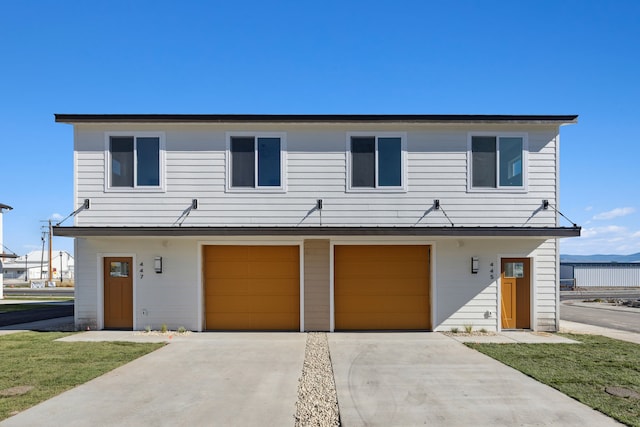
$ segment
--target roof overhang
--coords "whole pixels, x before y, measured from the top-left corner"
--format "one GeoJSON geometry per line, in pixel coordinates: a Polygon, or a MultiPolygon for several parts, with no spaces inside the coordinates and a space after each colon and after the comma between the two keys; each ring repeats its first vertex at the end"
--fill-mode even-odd
{"type": "Polygon", "coordinates": [[[13,208],[11,206],[0,203],[0,213],[1,211],[1,210],[5,209],[6,210],[12,210],[13,208]]]}
{"type": "Polygon", "coordinates": [[[14,259],[19,257],[15,254],[4,253],[0,253],[0,259],[14,259]]]}
{"type": "Polygon", "coordinates": [[[55,114],[55,122],[72,124],[85,123],[397,123],[401,122],[442,124],[451,123],[515,123],[538,124],[556,124],[556,125],[577,123],[578,115],[454,115],[396,114],[55,114]]]}
{"type": "Polygon", "coordinates": [[[53,226],[53,232],[55,236],[73,237],[196,237],[219,236],[414,236],[437,237],[517,237],[546,238],[579,237],[581,231],[581,227],[334,227],[318,226],[296,227],[152,227],[142,226],[130,227],[126,226],[116,227],[69,227],[53,226]]]}

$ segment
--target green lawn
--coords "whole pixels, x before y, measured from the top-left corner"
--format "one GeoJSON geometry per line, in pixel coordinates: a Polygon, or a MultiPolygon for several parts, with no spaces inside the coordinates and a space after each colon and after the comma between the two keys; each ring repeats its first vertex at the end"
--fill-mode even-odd
{"type": "Polygon", "coordinates": [[[24,395],[4,397],[0,396],[0,421],[17,412],[22,411],[36,404],[101,375],[160,347],[165,344],[108,342],[78,342],[70,343],[53,341],[71,334],[56,332],[26,332],[0,336],[0,392],[14,387],[29,386],[34,387],[24,395]]]}
{"type": "Polygon", "coordinates": [[[487,344],[467,343],[468,346],[496,359],[536,379],[621,422],[631,426],[640,426],[640,399],[616,397],[607,393],[604,387],[615,386],[622,387],[640,393],[640,345],[594,335],[561,334],[583,344],[487,344]]]}

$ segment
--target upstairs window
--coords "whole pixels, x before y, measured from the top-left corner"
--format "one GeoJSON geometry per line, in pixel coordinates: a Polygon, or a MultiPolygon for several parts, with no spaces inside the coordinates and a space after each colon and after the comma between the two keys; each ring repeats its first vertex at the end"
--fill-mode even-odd
{"type": "Polygon", "coordinates": [[[404,137],[399,135],[350,135],[348,143],[350,172],[348,188],[355,191],[372,189],[404,190],[404,151],[404,137]]]}
{"type": "Polygon", "coordinates": [[[284,136],[279,134],[261,134],[257,135],[229,135],[229,160],[228,165],[230,170],[229,177],[229,189],[233,190],[252,189],[280,190],[284,189],[284,136]]]}
{"type": "Polygon", "coordinates": [[[161,135],[109,135],[108,140],[108,188],[115,189],[161,189],[162,175],[161,177],[162,167],[161,161],[163,148],[161,135]]]}
{"type": "Polygon", "coordinates": [[[470,139],[470,153],[471,157],[470,168],[470,189],[525,189],[525,165],[526,141],[524,136],[474,135],[470,139]]]}

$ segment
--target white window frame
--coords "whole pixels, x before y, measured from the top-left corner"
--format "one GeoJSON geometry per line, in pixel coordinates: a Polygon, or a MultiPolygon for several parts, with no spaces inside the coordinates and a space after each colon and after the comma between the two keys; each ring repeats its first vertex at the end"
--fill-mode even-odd
{"type": "Polygon", "coordinates": [[[256,132],[242,131],[237,131],[233,132],[226,132],[225,169],[226,170],[225,185],[225,192],[231,192],[244,193],[248,192],[273,193],[285,193],[287,190],[287,143],[285,132],[266,132],[260,131],[256,132]],[[254,187],[232,187],[232,180],[231,137],[254,137],[254,187]],[[258,151],[256,146],[258,138],[280,138],[280,158],[281,162],[280,173],[281,186],[258,186],[258,151]]]}
{"type": "Polygon", "coordinates": [[[141,132],[137,131],[131,132],[119,131],[117,132],[105,132],[105,151],[104,155],[105,161],[105,192],[166,192],[165,173],[165,132],[141,132]],[[134,187],[113,187],[111,184],[111,162],[110,137],[119,137],[128,136],[134,138],[133,163],[134,187]],[[137,139],[141,137],[150,137],[159,138],[159,186],[137,186],[137,139]]]}
{"type": "Polygon", "coordinates": [[[408,172],[407,163],[407,132],[370,132],[358,131],[356,132],[347,132],[346,137],[346,192],[359,193],[379,192],[384,193],[407,193],[408,172]],[[352,137],[375,137],[375,155],[374,159],[375,173],[375,187],[371,188],[365,187],[352,187],[352,164],[351,141],[352,137]],[[378,164],[378,142],[379,138],[400,138],[401,142],[401,186],[378,186],[378,179],[379,175],[378,164]]]}
{"type": "Polygon", "coordinates": [[[467,192],[472,193],[528,193],[528,133],[516,132],[484,132],[469,132],[467,137],[468,141],[467,148],[467,192]],[[475,136],[491,136],[496,137],[497,146],[496,149],[496,187],[473,187],[473,169],[472,138],[475,136]],[[500,138],[509,138],[507,137],[522,138],[522,173],[523,185],[518,187],[514,186],[500,186],[500,138]]]}

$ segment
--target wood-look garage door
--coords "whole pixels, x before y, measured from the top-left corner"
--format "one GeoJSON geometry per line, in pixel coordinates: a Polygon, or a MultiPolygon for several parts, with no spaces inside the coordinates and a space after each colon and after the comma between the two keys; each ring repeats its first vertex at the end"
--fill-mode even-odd
{"type": "Polygon", "coordinates": [[[430,330],[429,265],[430,246],[421,245],[393,246],[389,245],[343,245],[335,246],[334,262],[335,330],[430,330]]]}
{"type": "Polygon", "coordinates": [[[206,330],[299,330],[300,308],[300,287],[299,246],[205,246],[204,251],[205,302],[205,314],[206,330]]]}

